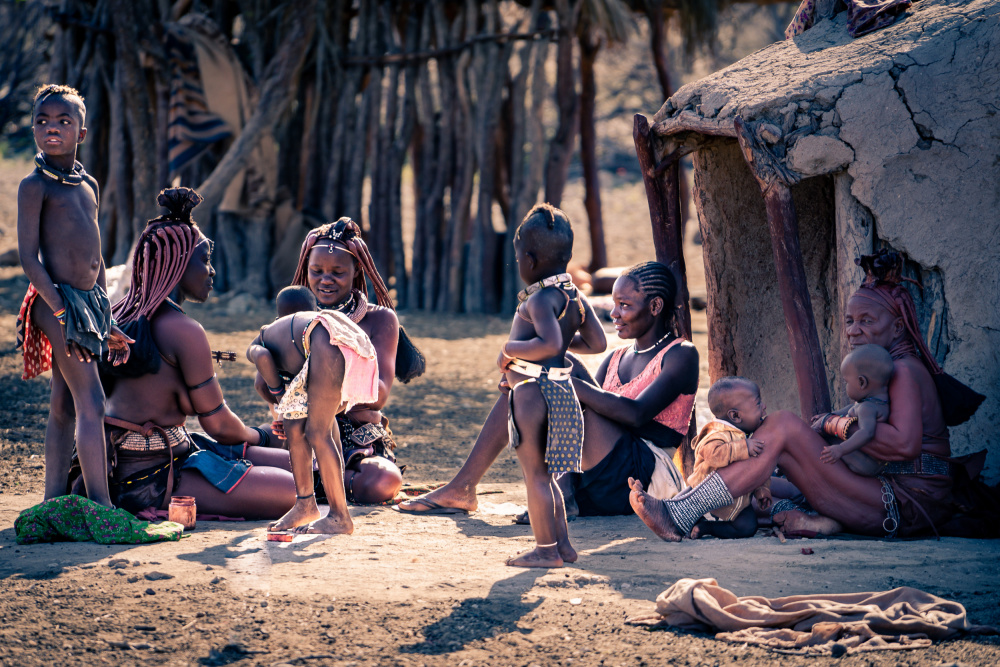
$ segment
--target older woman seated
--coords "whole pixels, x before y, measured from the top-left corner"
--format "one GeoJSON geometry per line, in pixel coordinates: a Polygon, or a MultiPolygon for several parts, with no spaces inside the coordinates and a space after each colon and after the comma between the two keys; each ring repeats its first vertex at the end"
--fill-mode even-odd
{"type": "Polygon", "coordinates": [[[900,283],[901,258],[893,252],[861,259],[867,273],[865,283],[849,300],[845,314],[845,333],[852,349],[875,344],[888,350],[895,364],[889,387],[889,422],[877,424],[873,441],[861,449],[873,458],[887,462],[877,477],[858,476],[841,461],[825,463],[820,458],[827,442],[821,433],[829,415],[816,416],[811,426],[792,413],[781,412],[768,416],[753,436],[764,443],[764,450],[756,457],[732,464],[708,476],[702,483],[672,500],[659,500],[644,492],[642,480],[632,479],[631,503],[644,522],[663,540],[678,541],[687,536],[701,516],[760,486],[778,466],[820,516],[793,509],[775,514],[775,522],[794,532],[828,533],[842,529],[863,535],[908,537],[931,534],[995,534],[997,525],[986,522],[953,521],[959,513],[971,509],[955,493],[975,482],[974,455],[955,460],[951,456],[948,427],[968,419],[984,398],[944,373],[922,341],[911,296],[900,283]]]}

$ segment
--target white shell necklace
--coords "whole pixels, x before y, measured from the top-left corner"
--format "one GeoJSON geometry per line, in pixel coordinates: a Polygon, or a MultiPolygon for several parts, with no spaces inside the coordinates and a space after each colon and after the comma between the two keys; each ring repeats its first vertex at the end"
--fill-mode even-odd
{"type": "Polygon", "coordinates": [[[665,340],[673,334],[668,331],[665,335],[658,340],[652,345],[647,348],[641,350],[637,348],[635,342],[633,342],[632,351],[636,355],[648,352],[652,350],[665,340]]]}

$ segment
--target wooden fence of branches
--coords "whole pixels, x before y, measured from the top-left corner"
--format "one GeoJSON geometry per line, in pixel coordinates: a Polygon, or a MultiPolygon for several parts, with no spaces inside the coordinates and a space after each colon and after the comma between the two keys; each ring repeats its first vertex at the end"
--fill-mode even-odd
{"type": "MultiPolygon", "coordinates": [[[[49,9],[52,39],[38,47],[49,51],[48,81],[72,84],[87,98],[89,134],[80,159],[103,186],[100,219],[108,263],[124,263],[145,220],[156,216],[155,193],[172,181],[195,187],[207,198],[198,217],[219,248],[217,286],[264,297],[290,280],[272,267],[278,254],[297,244],[281,242],[316,224],[346,215],[364,222],[371,253],[393,289],[399,307],[456,312],[495,312],[509,308],[518,280],[512,254],[512,232],[529,208],[541,198],[559,205],[578,134],[581,138],[594,269],[606,262],[596,173],[593,63],[602,45],[620,38],[622,21],[650,20],[652,58],[665,96],[670,93],[665,61],[664,17],[685,8],[663,1],[585,0],[354,0],[350,2],[247,0],[240,2],[185,0],[64,0],[49,9]],[[177,169],[170,161],[175,142],[170,130],[178,98],[177,55],[167,47],[178,26],[191,26],[195,18],[203,34],[215,34],[215,47],[239,63],[247,99],[238,129],[177,169]],[[410,248],[404,241],[401,196],[405,165],[412,169],[416,228],[410,248]],[[239,207],[218,209],[238,178],[245,184],[239,207]],[[305,223],[288,223],[281,210],[302,212],[305,223]],[[494,230],[494,204],[502,211],[506,231],[494,230]],[[251,194],[251,172],[257,172],[265,186],[251,194]],[[555,110],[555,128],[543,125],[547,106],[555,110]],[[554,81],[547,74],[554,59],[554,81]]],[[[702,33],[711,30],[715,3],[692,0],[686,6],[702,33]]],[[[205,79],[206,98],[216,92],[205,79]]]]}

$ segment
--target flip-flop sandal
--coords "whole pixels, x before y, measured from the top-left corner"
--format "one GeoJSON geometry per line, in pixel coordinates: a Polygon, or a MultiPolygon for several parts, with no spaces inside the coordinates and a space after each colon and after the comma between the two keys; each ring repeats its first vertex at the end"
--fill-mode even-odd
{"type": "Polygon", "coordinates": [[[468,515],[470,511],[463,509],[443,506],[425,497],[418,497],[404,502],[412,503],[427,508],[419,510],[411,508],[405,508],[400,504],[395,506],[396,510],[402,513],[406,513],[418,515],[456,515],[461,514],[468,515]]]}

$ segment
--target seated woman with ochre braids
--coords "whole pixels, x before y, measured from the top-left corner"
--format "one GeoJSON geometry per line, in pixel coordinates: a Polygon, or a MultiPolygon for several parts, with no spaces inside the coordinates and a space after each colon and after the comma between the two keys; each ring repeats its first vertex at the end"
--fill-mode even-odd
{"type": "MultiPolygon", "coordinates": [[[[369,504],[383,502],[393,498],[402,484],[401,472],[392,453],[395,445],[387,428],[388,421],[381,411],[388,400],[394,377],[406,382],[424,371],[424,360],[400,327],[390,296],[354,221],[345,217],[312,230],[303,243],[292,285],[307,286],[316,298],[319,308],[339,311],[360,327],[369,338],[376,351],[378,366],[378,397],[376,402],[354,406],[348,413],[336,415],[344,462],[344,484],[348,501],[369,504]],[[378,304],[368,303],[366,279],[371,281],[378,304]]],[[[268,403],[276,404],[283,392],[283,387],[268,387],[259,374],[255,386],[268,403]]]]}
{"type": "Polygon", "coordinates": [[[799,509],[783,509],[778,502],[773,510],[775,523],[784,526],[787,532],[803,534],[845,531],[872,536],[903,537],[933,534],[958,534],[983,536],[988,522],[970,523],[969,506],[959,499],[982,467],[983,453],[951,459],[948,427],[967,420],[984,398],[942,371],[925,345],[919,329],[912,297],[900,283],[901,257],[884,251],[857,261],[866,271],[865,282],[848,301],[845,314],[845,333],[852,350],[869,343],[888,349],[895,365],[889,387],[889,423],[877,423],[873,441],[861,449],[873,458],[886,462],[877,477],[855,475],[841,460],[826,464],[820,459],[825,444],[824,433],[844,440],[856,427],[845,417],[818,414],[811,425],[787,411],[769,415],[753,436],[765,444],[759,456],[731,464],[709,475],[701,484],[669,500],[659,500],[644,492],[641,480],[630,480],[632,506],[651,530],[666,541],[681,541],[705,512],[733,503],[733,499],[763,484],[777,465],[819,515],[808,514],[799,509]]]}
{"type": "MultiPolygon", "coordinates": [[[[562,475],[558,479],[570,516],[630,514],[628,478],[637,477],[665,498],[684,488],[684,482],[667,453],[679,444],[688,430],[698,384],[699,364],[697,348],[672,333],[676,281],[668,267],[656,262],[647,262],[629,268],[614,282],[612,318],[619,337],[634,340],[631,346],[618,348],[604,358],[595,380],[575,358],[573,384],[584,410],[583,474],[562,475]]],[[[399,505],[399,511],[416,514],[462,514],[477,509],[476,486],[507,444],[507,395],[505,391],[494,405],[469,456],[454,479],[441,488],[399,505]]],[[[560,554],[564,560],[575,561],[575,554],[560,554]]]]}
{"type": "Polygon", "coordinates": [[[247,427],[226,405],[214,368],[209,343],[204,329],[180,308],[184,300],[204,302],[211,293],[215,272],[211,264],[212,242],[203,235],[191,217],[191,211],[203,198],[188,187],[161,191],[158,201],[169,213],[150,221],[138,240],[133,259],[131,291],[111,309],[118,323],[134,340],[129,361],[121,366],[101,366],[109,389],[106,404],[106,430],[113,469],[111,489],[114,504],[136,514],[147,507],[166,508],[171,495],[195,496],[198,513],[257,519],[279,518],[295,503],[295,492],[286,452],[257,446],[266,443],[267,435],[259,429],[247,427]],[[185,431],[184,421],[194,415],[210,437],[185,431]]]}

